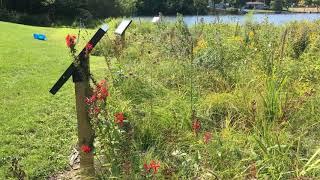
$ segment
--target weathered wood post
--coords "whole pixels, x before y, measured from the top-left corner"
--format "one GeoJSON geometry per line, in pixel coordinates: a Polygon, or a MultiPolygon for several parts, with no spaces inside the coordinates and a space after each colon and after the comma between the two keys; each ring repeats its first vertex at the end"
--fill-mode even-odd
{"type": "Polygon", "coordinates": [[[119,50],[122,50],[125,46],[125,33],[122,35],[116,35],[116,44],[119,50]]]}
{"type": "Polygon", "coordinates": [[[91,50],[92,50],[105,34],[108,29],[108,25],[103,25],[95,34],[92,38],[83,49],[80,53],[75,60],[64,73],[52,88],[50,91],[54,96],[59,90],[72,75],[75,86],[76,105],[78,128],[78,143],[80,150],[80,166],[82,177],[82,179],[90,179],[94,178],[95,174],[94,163],[93,144],[94,140],[94,132],[90,123],[90,119],[89,115],[85,101],[85,98],[91,96],[89,81],[90,77],[89,54],[91,50]],[[85,151],[81,150],[82,146],[90,147],[85,151]]]}
{"type": "Polygon", "coordinates": [[[130,25],[132,22],[132,20],[123,20],[119,26],[117,28],[115,32],[116,38],[117,38],[117,42],[118,42],[122,50],[125,46],[125,33],[127,29],[130,25]]]}
{"type": "Polygon", "coordinates": [[[83,179],[91,177],[94,177],[95,173],[94,164],[94,158],[93,151],[85,152],[81,150],[81,146],[87,146],[93,148],[94,135],[94,131],[91,126],[89,113],[84,98],[91,96],[89,80],[90,71],[89,64],[89,55],[83,55],[78,57],[80,63],[73,75],[73,80],[75,84],[76,108],[77,114],[78,136],[78,145],[80,148],[80,164],[81,174],[84,176],[83,179]]]}

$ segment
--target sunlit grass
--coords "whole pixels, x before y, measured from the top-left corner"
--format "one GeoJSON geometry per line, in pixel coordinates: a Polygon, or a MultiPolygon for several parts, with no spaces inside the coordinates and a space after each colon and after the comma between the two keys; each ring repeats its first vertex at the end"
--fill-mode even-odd
{"type": "MultiPolygon", "coordinates": [[[[49,90],[56,81],[69,65],[71,61],[65,42],[65,36],[69,33],[77,34],[78,30],[63,28],[47,28],[27,26],[8,23],[0,22],[0,80],[0,84],[1,88],[0,93],[0,137],[1,141],[0,154],[0,158],[14,157],[21,158],[20,162],[24,169],[31,178],[42,178],[51,173],[62,170],[67,166],[68,160],[68,156],[76,143],[76,123],[75,108],[74,89],[72,81],[68,81],[62,89],[54,96],[49,93],[49,90]],[[33,39],[33,33],[43,33],[47,35],[48,41],[39,41],[33,39]]],[[[92,69],[98,72],[102,70],[98,65],[102,59],[92,57],[92,69]]],[[[4,166],[0,166],[0,179],[3,179],[8,171],[8,166],[11,162],[5,162],[4,166]]],[[[85,44],[84,39],[80,43],[85,44]]]]}

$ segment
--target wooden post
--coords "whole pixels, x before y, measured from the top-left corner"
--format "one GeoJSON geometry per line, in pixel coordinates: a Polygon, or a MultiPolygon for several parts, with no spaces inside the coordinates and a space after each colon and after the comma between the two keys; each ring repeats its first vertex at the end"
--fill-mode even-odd
{"type": "Polygon", "coordinates": [[[85,100],[86,97],[90,97],[92,93],[90,89],[89,79],[90,78],[89,55],[91,51],[101,39],[105,34],[108,30],[108,27],[105,23],[94,35],[91,39],[76,58],[76,62],[73,62],[54,85],[50,91],[54,96],[72,75],[75,85],[76,106],[78,127],[78,144],[80,152],[80,159],[81,179],[95,179],[94,156],[93,152],[94,146],[93,147],[94,139],[94,131],[90,122],[89,112],[86,105],[85,100]],[[86,152],[83,152],[84,149],[81,148],[86,145],[86,152]]]}
{"type": "Polygon", "coordinates": [[[125,42],[125,31],[120,37],[120,38],[122,49],[124,48],[126,43],[125,42]]]}
{"type": "Polygon", "coordinates": [[[76,108],[77,113],[78,135],[78,143],[80,151],[80,161],[81,179],[93,179],[95,175],[94,162],[94,157],[92,149],[89,153],[81,151],[81,147],[84,145],[91,147],[93,150],[94,135],[94,131],[90,122],[90,118],[86,103],[85,102],[85,98],[90,96],[91,92],[89,82],[89,76],[90,72],[89,63],[89,57],[80,57],[80,64],[73,76],[75,84],[76,108]]]}
{"type": "Polygon", "coordinates": [[[130,25],[132,22],[132,20],[123,20],[117,28],[115,32],[116,36],[116,40],[118,45],[120,46],[120,50],[124,49],[125,45],[125,33],[127,29],[130,25]]]}
{"type": "Polygon", "coordinates": [[[124,33],[120,35],[116,35],[116,40],[118,47],[119,45],[119,50],[123,50],[125,46],[125,33],[124,33]]]}

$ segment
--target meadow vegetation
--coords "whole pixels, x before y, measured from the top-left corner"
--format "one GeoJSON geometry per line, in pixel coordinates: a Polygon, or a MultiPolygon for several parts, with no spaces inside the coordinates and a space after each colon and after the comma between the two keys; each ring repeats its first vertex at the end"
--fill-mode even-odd
{"type": "MultiPolygon", "coordinates": [[[[319,177],[319,122],[318,117],[319,65],[318,52],[320,38],[318,34],[320,23],[296,22],[281,26],[275,26],[267,22],[256,24],[249,19],[244,25],[228,24],[201,24],[188,28],[183,22],[183,18],[179,17],[176,23],[171,24],[161,23],[156,25],[147,23],[134,23],[126,35],[126,46],[121,50],[111,34],[99,47],[108,65],[107,77],[110,87],[110,97],[108,97],[106,110],[109,114],[109,121],[113,119],[113,112],[124,112],[127,118],[127,127],[121,127],[114,141],[104,133],[108,132],[114,135],[114,128],[108,129],[101,128],[101,122],[95,122],[97,130],[97,155],[102,157],[106,163],[100,174],[106,178],[115,176],[136,178],[147,177],[144,173],[143,164],[152,160],[160,163],[160,172],[150,176],[174,178],[235,179],[253,178],[288,179],[314,178],[319,177]]],[[[120,20],[111,19],[107,22],[114,29],[120,20]]]]}
{"type": "MultiPolygon", "coordinates": [[[[93,53],[92,65],[95,79],[107,79],[109,95],[100,114],[91,119],[96,131],[95,151],[97,162],[97,175],[101,180],[114,177],[133,179],[151,178],[196,179],[315,179],[320,177],[319,120],[319,102],[320,63],[319,59],[320,39],[320,22],[295,22],[277,27],[267,22],[256,24],[249,19],[243,24],[198,24],[189,28],[183,23],[183,18],[179,17],[176,23],[165,23],[153,24],[146,22],[134,22],[127,32],[125,46],[121,47],[113,34],[114,30],[119,23],[120,19],[107,19],[110,31],[93,53]],[[121,127],[115,120],[114,114],[122,112],[126,119],[121,127]],[[161,167],[154,169],[148,167],[152,163],[161,167]]],[[[55,40],[56,45],[48,47],[48,54],[45,60],[36,56],[37,61],[23,62],[27,68],[38,64],[37,68],[22,77],[35,80],[24,85],[15,83],[19,78],[15,76],[17,64],[1,66],[5,81],[0,82],[5,89],[0,90],[2,99],[1,114],[5,126],[0,127],[1,137],[7,138],[6,142],[0,149],[0,155],[5,157],[14,156],[22,157],[21,163],[30,179],[44,178],[54,171],[61,170],[75,140],[74,104],[65,102],[66,98],[72,99],[73,90],[69,84],[56,99],[44,94],[47,88],[52,84],[63,67],[70,62],[57,57],[68,57],[67,51],[60,51],[64,47],[55,40]],[[38,67],[48,69],[58,62],[57,66],[49,71],[45,83],[34,77],[39,77],[38,67]],[[23,88],[27,92],[21,101],[12,90],[23,88]],[[41,104],[34,100],[40,96],[44,98],[41,104]],[[42,84],[36,92],[33,85],[37,83],[42,84]],[[18,120],[19,114],[29,121],[18,120]],[[18,141],[20,135],[27,139],[18,141]],[[51,138],[47,130],[56,136],[51,138]],[[8,140],[15,136],[17,140],[8,140]],[[37,149],[43,141],[42,148],[37,149]],[[28,148],[30,144],[36,146],[28,148]],[[64,137],[63,141],[58,137],[64,137]]],[[[0,175],[13,176],[6,171],[10,168],[9,161],[2,160],[0,175]]],[[[1,58],[17,59],[11,50],[7,55],[1,54],[1,58]]],[[[62,35],[67,29],[49,29],[62,35]]],[[[28,45],[22,42],[20,47],[28,45]]],[[[4,26],[12,26],[5,22],[4,26]]],[[[35,28],[22,26],[28,29],[35,28]]]]}

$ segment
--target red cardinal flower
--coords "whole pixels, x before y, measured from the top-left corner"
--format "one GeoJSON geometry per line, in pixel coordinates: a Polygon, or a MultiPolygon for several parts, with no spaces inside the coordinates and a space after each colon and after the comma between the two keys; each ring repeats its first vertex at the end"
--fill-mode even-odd
{"type": "Polygon", "coordinates": [[[106,83],[107,83],[105,79],[101,80],[98,84],[97,87],[100,88],[106,85],[106,83]]]}
{"type": "Polygon", "coordinates": [[[125,119],[124,113],[120,112],[121,113],[116,113],[115,116],[115,123],[120,124],[118,125],[123,126],[123,123],[126,118],[125,119]]]}
{"type": "Polygon", "coordinates": [[[146,172],[149,172],[151,167],[146,163],[145,162],[143,166],[146,172]]]}
{"type": "Polygon", "coordinates": [[[82,145],[81,148],[82,151],[86,153],[90,153],[92,149],[91,148],[90,146],[86,145],[82,145]]]}
{"type": "Polygon", "coordinates": [[[85,103],[88,105],[92,104],[91,103],[89,98],[87,96],[85,99],[85,103]]]}
{"type": "Polygon", "coordinates": [[[101,109],[97,106],[93,106],[95,107],[91,107],[88,111],[91,117],[93,118],[97,118],[101,111],[101,109]]]}
{"type": "Polygon", "coordinates": [[[89,42],[86,46],[86,53],[88,54],[92,51],[93,47],[94,46],[90,43],[89,42]]]}
{"type": "Polygon", "coordinates": [[[151,169],[153,170],[153,174],[157,174],[158,172],[159,167],[160,169],[160,163],[156,163],[156,161],[152,160],[149,165],[146,163],[145,162],[143,166],[146,172],[149,173],[151,169]]]}
{"type": "Polygon", "coordinates": [[[152,160],[149,166],[152,170],[153,168],[153,173],[156,174],[157,173],[159,168],[160,168],[160,164],[155,162],[156,161],[152,160]]]}
{"type": "Polygon", "coordinates": [[[77,37],[75,35],[71,35],[69,33],[66,37],[66,43],[69,48],[74,48],[75,44],[76,46],[76,41],[77,37]]]}
{"type": "Polygon", "coordinates": [[[103,100],[107,97],[109,96],[108,89],[105,87],[101,87],[100,89],[100,93],[98,93],[98,99],[103,100]]]}
{"type": "Polygon", "coordinates": [[[95,114],[99,114],[101,112],[100,108],[96,106],[95,108],[94,106],[94,112],[95,114]]]}
{"type": "Polygon", "coordinates": [[[192,123],[192,128],[193,130],[196,134],[200,131],[201,125],[200,121],[197,119],[192,123]]]}
{"type": "Polygon", "coordinates": [[[91,102],[95,102],[97,98],[96,95],[92,95],[92,97],[90,99],[91,102]]]}
{"type": "Polygon", "coordinates": [[[203,139],[204,137],[204,143],[207,144],[209,143],[212,138],[212,134],[209,132],[207,132],[205,133],[203,139]]]}
{"type": "Polygon", "coordinates": [[[87,105],[91,105],[93,103],[97,100],[97,96],[96,95],[93,95],[89,98],[87,98],[86,97],[85,102],[87,105]]]}
{"type": "Polygon", "coordinates": [[[108,87],[106,81],[107,80],[103,80],[101,81],[97,84],[97,88],[95,93],[97,94],[97,98],[100,100],[105,100],[107,96],[108,97],[109,96],[108,87]]]}

